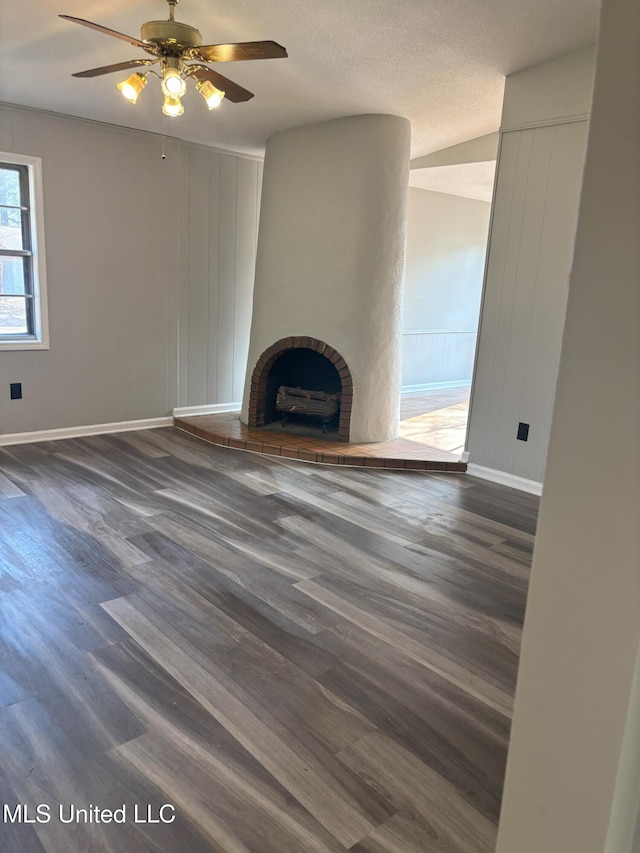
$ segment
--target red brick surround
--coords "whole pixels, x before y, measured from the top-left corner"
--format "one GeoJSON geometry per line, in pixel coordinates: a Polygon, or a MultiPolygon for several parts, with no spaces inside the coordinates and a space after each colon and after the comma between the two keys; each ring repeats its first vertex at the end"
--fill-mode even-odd
{"type": "Polygon", "coordinates": [[[253,371],[250,390],[248,421],[248,427],[257,428],[264,426],[264,412],[267,377],[276,359],[289,350],[303,348],[314,350],[329,360],[337,370],[341,381],[341,394],[340,415],[338,431],[338,441],[349,442],[349,437],[353,395],[353,383],[350,371],[344,359],[334,348],[316,338],[305,336],[292,336],[278,340],[262,353],[253,371]]]}

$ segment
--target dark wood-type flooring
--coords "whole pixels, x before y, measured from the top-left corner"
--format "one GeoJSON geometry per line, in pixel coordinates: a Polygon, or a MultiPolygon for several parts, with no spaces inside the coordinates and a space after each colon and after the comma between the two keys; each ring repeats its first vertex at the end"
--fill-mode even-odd
{"type": "Polygon", "coordinates": [[[49,823],[0,823],[1,853],[172,852],[269,853],[489,853],[494,850],[537,502],[533,497],[464,476],[316,466],[212,446],[171,428],[142,432],[0,448],[0,804],[52,807],[49,823]],[[81,808],[126,809],[127,823],[61,823],[57,809],[81,808]],[[133,808],[153,817],[164,802],[176,807],[173,824],[134,823],[133,808]]]}

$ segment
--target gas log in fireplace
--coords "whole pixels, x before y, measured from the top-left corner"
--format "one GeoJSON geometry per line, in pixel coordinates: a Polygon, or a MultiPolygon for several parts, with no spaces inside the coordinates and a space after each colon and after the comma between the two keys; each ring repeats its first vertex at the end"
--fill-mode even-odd
{"type": "Polygon", "coordinates": [[[323,433],[326,434],[329,425],[338,413],[339,407],[340,394],[327,393],[327,392],[296,387],[280,386],[276,396],[276,410],[282,414],[282,426],[286,426],[289,415],[296,415],[305,418],[316,418],[321,420],[323,433]]]}
{"type": "Polygon", "coordinates": [[[294,336],[276,342],[261,355],[253,371],[250,394],[248,424],[255,428],[277,423],[293,431],[302,426],[307,433],[313,427],[319,433],[348,442],[353,392],[351,374],[345,361],[335,349],[318,339],[304,336],[294,336]]]}

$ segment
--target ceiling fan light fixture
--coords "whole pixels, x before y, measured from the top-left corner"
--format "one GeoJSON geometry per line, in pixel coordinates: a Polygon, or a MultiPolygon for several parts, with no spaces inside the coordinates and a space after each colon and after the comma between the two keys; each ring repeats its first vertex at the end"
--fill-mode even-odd
{"type": "Polygon", "coordinates": [[[146,74],[134,73],[125,80],[117,83],[117,87],[125,98],[131,103],[135,104],[140,93],[143,91],[147,84],[146,74]]]}
{"type": "Polygon", "coordinates": [[[209,110],[211,110],[218,107],[225,95],[225,92],[217,88],[208,80],[196,81],[196,87],[199,92],[207,104],[209,110]]]}
{"type": "Polygon", "coordinates": [[[147,83],[147,74],[152,74],[159,78],[164,99],[163,114],[173,117],[185,113],[180,99],[186,94],[188,77],[193,79],[209,110],[216,109],[224,98],[235,104],[248,101],[254,97],[253,93],[208,67],[208,63],[213,63],[286,58],[288,54],[284,47],[270,40],[222,44],[204,44],[200,31],[195,27],[175,20],[175,7],[180,0],[167,0],[169,7],[169,19],[148,21],[142,24],[139,38],[122,33],[91,21],[69,15],[59,15],[63,19],[133,45],[147,53],[146,57],[117,62],[75,73],[73,77],[90,78],[146,66],[149,71],[132,73],[130,77],[116,85],[124,97],[134,105],[147,83]]]}
{"type": "Polygon", "coordinates": [[[169,66],[164,68],[162,83],[162,89],[165,96],[173,98],[180,98],[185,94],[186,88],[186,83],[178,69],[174,67],[169,66]]]}
{"type": "Polygon", "coordinates": [[[184,112],[184,108],[179,97],[165,96],[164,105],[163,103],[162,111],[166,116],[173,117],[181,116],[184,112]]]}

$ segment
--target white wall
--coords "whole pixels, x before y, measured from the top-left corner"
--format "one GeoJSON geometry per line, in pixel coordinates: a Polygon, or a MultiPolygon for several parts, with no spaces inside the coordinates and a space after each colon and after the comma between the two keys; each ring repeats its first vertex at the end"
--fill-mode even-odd
{"type": "Polygon", "coordinates": [[[402,385],[404,389],[471,382],[482,286],[490,208],[489,203],[410,187],[409,192],[406,263],[403,297],[403,336],[402,385]]]}
{"type": "Polygon", "coordinates": [[[500,853],[631,853],[640,797],[640,699],[638,673],[640,634],[640,538],[638,520],[640,501],[640,202],[640,4],[625,0],[604,0],[591,126],[545,482],[530,585],[498,843],[500,853]]]}
{"type": "Polygon", "coordinates": [[[353,378],[351,441],[383,441],[397,435],[399,409],[401,293],[405,251],[410,125],[406,119],[385,115],[359,115],[290,129],[271,135],[266,148],[250,346],[242,418],[246,424],[251,376],[259,356],[278,339],[293,335],[312,336],[335,348],[345,359],[353,378]]]}
{"type": "Polygon", "coordinates": [[[409,187],[405,280],[403,296],[403,330],[426,328],[436,330],[459,329],[474,330],[477,325],[480,305],[490,210],[490,205],[485,202],[409,187]]]}
{"type": "Polygon", "coordinates": [[[51,348],[47,351],[3,352],[0,357],[0,433],[12,433],[167,416],[178,403],[178,304],[182,306],[180,338],[180,373],[185,389],[181,394],[182,405],[228,401],[240,393],[246,351],[250,292],[253,271],[259,163],[168,139],[166,161],[160,158],[161,139],[154,135],[37,111],[5,106],[0,107],[0,150],[39,156],[43,162],[44,205],[51,348]],[[9,401],[9,382],[23,383],[23,400],[9,401]],[[201,217],[203,208],[221,216],[219,229],[201,217]],[[201,264],[205,253],[210,264],[201,264]]]}
{"type": "Polygon", "coordinates": [[[540,483],[543,479],[563,327],[586,144],[588,99],[593,75],[593,50],[588,48],[506,78],[505,101],[481,320],[467,443],[471,465],[540,483]],[[518,422],[530,423],[529,441],[516,440],[518,422]],[[519,94],[517,105],[512,92],[519,94]]]}
{"type": "Polygon", "coordinates": [[[506,81],[501,122],[501,132],[548,124],[554,124],[571,119],[587,119],[590,113],[593,88],[596,49],[594,44],[581,49],[510,75],[506,81]]]}

